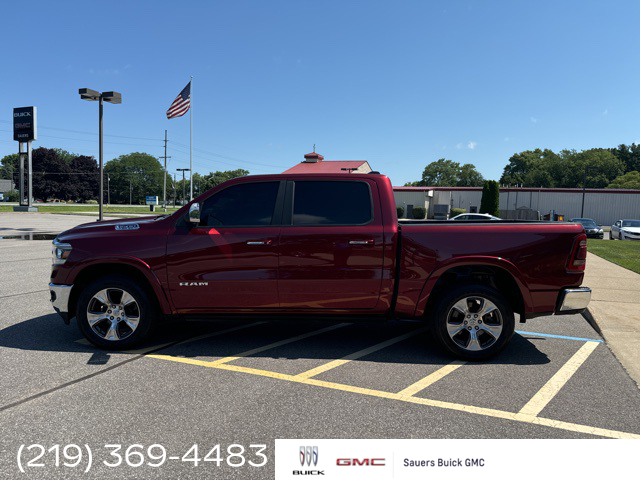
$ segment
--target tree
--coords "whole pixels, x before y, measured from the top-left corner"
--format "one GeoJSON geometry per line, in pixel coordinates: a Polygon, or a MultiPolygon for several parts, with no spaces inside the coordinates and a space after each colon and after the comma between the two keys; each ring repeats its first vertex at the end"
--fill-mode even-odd
{"type": "Polygon", "coordinates": [[[17,185],[18,179],[16,173],[18,165],[18,154],[11,154],[4,157],[0,161],[0,178],[5,179],[12,179],[17,185]]]}
{"type": "Polygon", "coordinates": [[[496,216],[499,216],[499,186],[498,182],[494,181],[485,181],[483,187],[480,210],[480,213],[485,213],[496,216]]]}
{"type": "MultiPolygon", "coordinates": [[[[96,160],[92,157],[78,156],[62,149],[41,147],[33,150],[32,157],[32,171],[33,198],[45,200],[54,199],[80,201],[97,198],[98,192],[98,170],[96,160]]],[[[3,158],[0,176],[13,179],[18,189],[19,179],[18,154],[12,154],[3,158]]]]}
{"type": "Polygon", "coordinates": [[[510,157],[509,162],[504,168],[503,174],[500,179],[500,183],[511,185],[539,186],[541,185],[527,185],[527,177],[533,170],[549,170],[552,164],[556,162],[558,158],[556,154],[548,149],[543,150],[539,149],[529,150],[514,154],[510,157]]]}
{"type": "Polygon", "coordinates": [[[458,162],[442,158],[427,165],[424,170],[422,176],[422,180],[415,182],[408,182],[405,186],[481,186],[484,179],[473,164],[465,164],[461,166],[458,162]]]}
{"type": "Polygon", "coordinates": [[[601,188],[607,185],[616,177],[624,173],[624,162],[617,157],[608,149],[595,148],[579,152],[572,150],[566,149],[557,154],[548,149],[543,150],[539,149],[526,151],[514,154],[505,168],[500,183],[511,185],[517,184],[529,187],[579,188],[583,185],[585,168],[587,168],[587,186],[601,188]]]}
{"type": "MultiPolygon", "coordinates": [[[[74,180],[68,184],[68,194],[74,201],[81,202],[86,202],[87,200],[99,198],[99,169],[95,157],[82,155],[73,157],[70,162],[70,167],[73,174],[69,177],[74,180]]],[[[105,178],[105,202],[107,201],[106,194],[106,175],[105,178]]]]}
{"type": "Polygon", "coordinates": [[[587,169],[587,178],[586,185],[592,188],[604,188],[617,177],[624,174],[624,163],[607,149],[596,148],[579,152],[572,150],[564,150],[560,152],[561,165],[558,172],[555,175],[555,180],[554,187],[567,188],[578,188],[583,186],[585,171],[587,169]]]}
{"type": "Polygon", "coordinates": [[[640,171],[640,145],[633,143],[629,146],[622,144],[615,148],[608,149],[610,152],[624,163],[625,167],[625,172],[640,171]]]}
{"type": "MultiPolygon", "coordinates": [[[[133,204],[144,204],[146,196],[157,196],[161,199],[163,192],[163,184],[164,168],[156,157],[142,152],[136,152],[123,155],[106,163],[104,167],[105,174],[109,174],[111,199],[112,203],[129,203],[130,199],[133,204]]],[[[169,190],[172,181],[167,177],[167,189],[169,190]]]]}
{"type": "Polygon", "coordinates": [[[203,177],[203,191],[207,190],[227,181],[234,178],[245,176],[250,174],[249,170],[239,169],[228,171],[221,171],[211,172],[203,177]]]}
{"type": "Polygon", "coordinates": [[[640,190],[640,171],[632,171],[616,178],[606,187],[609,188],[634,189],[640,190]]]}
{"type": "Polygon", "coordinates": [[[421,184],[424,186],[454,186],[457,184],[460,167],[459,163],[442,158],[427,165],[423,171],[421,184]]]}
{"type": "Polygon", "coordinates": [[[456,186],[470,187],[483,185],[484,178],[477,170],[473,164],[463,164],[458,173],[458,180],[456,186]]]}

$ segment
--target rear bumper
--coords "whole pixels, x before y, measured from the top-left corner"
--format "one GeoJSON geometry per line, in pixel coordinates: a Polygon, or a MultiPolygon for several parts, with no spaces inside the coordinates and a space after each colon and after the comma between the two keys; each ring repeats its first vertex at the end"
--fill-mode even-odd
{"type": "Polygon", "coordinates": [[[570,314],[579,313],[586,309],[590,301],[591,295],[591,289],[587,287],[580,287],[576,288],[565,288],[560,293],[555,314],[570,314]]]}
{"type": "Polygon", "coordinates": [[[74,285],[59,285],[51,283],[49,285],[52,306],[54,309],[63,319],[66,324],[69,324],[69,301],[71,290],[74,285]]]}

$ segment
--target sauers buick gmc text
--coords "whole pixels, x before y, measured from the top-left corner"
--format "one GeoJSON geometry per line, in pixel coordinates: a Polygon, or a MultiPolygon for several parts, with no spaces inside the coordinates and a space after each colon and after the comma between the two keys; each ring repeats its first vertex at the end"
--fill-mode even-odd
{"type": "Polygon", "coordinates": [[[100,347],[116,349],[129,347],[143,339],[158,320],[169,316],[183,319],[213,317],[331,318],[376,320],[393,319],[420,319],[430,323],[434,337],[447,351],[466,359],[487,358],[502,349],[512,337],[516,312],[521,321],[540,315],[575,313],[585,309],[590,299],[590,289],[581,286],[585,267],[586,237],[580,224],[500,221],[482,222],[398,222],[391,183],[383,174],[281,175],[237,177],[210,190],[171,215],[84,224],[60,234],[53,242],[53,262],[50,287],[52,305],[68,324],[73,316],[87,339],[100,347]]]}

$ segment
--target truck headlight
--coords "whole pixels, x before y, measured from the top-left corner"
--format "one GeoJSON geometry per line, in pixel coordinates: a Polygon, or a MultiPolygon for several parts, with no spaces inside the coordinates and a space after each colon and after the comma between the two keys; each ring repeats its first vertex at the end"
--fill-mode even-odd
{"type": "Polygon", "coordinates": [[[72,248],[70,244],[66,243],[61,243],[55,238],[53,242],[52,253],[52,261],[53,265],[63,265],[71,252],[72,248]]]}

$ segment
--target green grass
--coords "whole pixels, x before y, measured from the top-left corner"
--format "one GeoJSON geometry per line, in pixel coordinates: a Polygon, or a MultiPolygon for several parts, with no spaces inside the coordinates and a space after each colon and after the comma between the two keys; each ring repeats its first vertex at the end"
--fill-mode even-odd
{"type": "Polygon", "coordinates": [[[608,240],[588,239],[587,244],[588,252],[592,253],[607,260],[637,273],[640,273],[640,242],[628,240],[624,241],[612,240],[608,240]]]}
{"type": "MultiPolygon", "coordinates": [[[[37,207],[39,212],[46,213],[66,213],[89,212],[94,212],[97,214],[99,209],[97,205],[43,205],[33,204],[37,207]]],[[[157,207],[155,212],[150,212],[149,207],[147,206],[124,206],[113,205],[109,206],[105,206],[103,210],[106,213],[134,213],[143,214],[147,213],[151,215],[156,214],[163,214],[165,213],[162,209],[157,207]]],[[[0,212],[13,212],[13,205],[0,205],[0,212]]],[[[168,207],[166,213],[171,213],[175,212],[178,208],[168,207]]]]}

